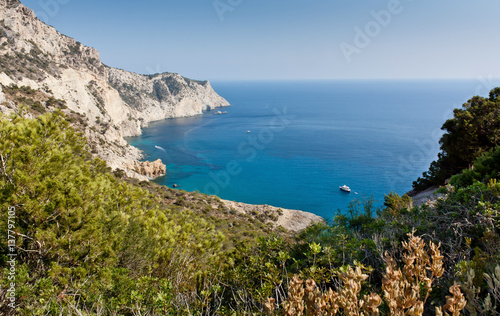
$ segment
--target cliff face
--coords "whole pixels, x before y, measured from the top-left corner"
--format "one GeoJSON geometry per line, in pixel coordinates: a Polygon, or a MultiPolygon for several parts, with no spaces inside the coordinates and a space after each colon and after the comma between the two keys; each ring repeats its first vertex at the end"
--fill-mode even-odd
{"type": "Polygon", "coordinates": [[[127,166],[128,169],[136,171],[136,172],[149,178],[154,178],[165,175],[166,173],[166,167],[159,158],[155,162],[146,161],[141,162],[135,161],[131,165],[127,166]]]}
{"type": "Polygon", "coordinates": [[[215,93],[208,81],[197,81],[185,78],[177,74],[167,73],[151,75],[141,75],[118,69],[110,68],[108,72],[108,80],[110,84],[119,94],[124,102],[136,111],[136,117],[143,122],[148,122],[160,119],[197,115],[202,113],[202,111],[229,105],[227,101],[215,93]]]}
{"type": "MultiPolygon", "coordinates": [[[[95,48],[87,47],[38,20],[33,12],[16,0],[0,0],[0,84],[7,86],[11,85],[26,86],[42,91],[58,99],[64,100],[68,109],[81,115],[86,121],[85,135],[96,144],[95,152],[114,169],[118,168],[123,169],[133,161],[142,158],[138,149],[128,146],[123,137],[139,135],[142,127],[155,120],[201,114],[205,110],[229,105],[227,101],[215,93],[208,81],[197,81],[185,78],[177,74],[168,73],[152,75],[141,75],[105,66],[100,60],[99,52],[95,48]]],[[[0,91],[0,110],[5,111],[6,103],[4,95],[0,91]]]]}

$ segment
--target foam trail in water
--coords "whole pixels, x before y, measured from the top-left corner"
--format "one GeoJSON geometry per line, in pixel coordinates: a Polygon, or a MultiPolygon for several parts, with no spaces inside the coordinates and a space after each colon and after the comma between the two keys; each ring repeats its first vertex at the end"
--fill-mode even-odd
{"type": "Polygon", "coordinates": [[[195,127],[190,129],[184,133],[185,137],[195,130],[199,129],[213,122],[214,121],[221,119],[219,118],[217,119],[211,119],[204,123],[200,125],[195,126],[195,127]]]}
{"type": "Polygon", "coordinates": [[[157,149],[161,150],[161,151],[165,152],[167,151],[163,148],[159,146],[155,146],[157,145],[153,146],[157,149]]]}

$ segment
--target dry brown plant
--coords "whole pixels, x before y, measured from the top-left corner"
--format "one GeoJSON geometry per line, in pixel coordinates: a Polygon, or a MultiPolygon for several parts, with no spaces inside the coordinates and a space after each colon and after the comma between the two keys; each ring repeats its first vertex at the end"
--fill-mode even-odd
{"type": "Polygon", "coordinates": [[[385,274],[382,281],[382,288],[384,292],[384,297],[389,307],[391,315],[397,316],[402,315],[422,315],[425,303],[431,293],[433,281],[443,275],[444,271],[442,259],[444,257],[440,254],[439,247],[430,241],[429,246],[429,255],[425,248],[425,243],[420,237],[416,237],[411,232],[408,242],[403,242],[403,247],[405,251],[402,259],[404,263],[403,269],[398,268],[395,260],[386,254],[385,261],[387,265],[385,274]]]}
{"type": "Polygon", "coordinates": [[[379,313],[378,307],[379,307],[382,301],[378,294],[373,293],[369,295],[365,295],[361,300],[359,296],[361,291],[361,282],[365,281],[368,277],[368,275],[362,273],[361,267],[358,266],[354,269],[350,267],[348,268],[347,272],[339,273],[338,277],[343,282],[343,286],[339,290],[338,304],[345,314],[352,315],[378,315],[379,313]]]}
{"type": "MultiPolygon", "coordinates": [[[[310,279],[304,282],[296,274],[292,279],[289,289],[289,298],[284,304],[284,314],[288,316],[296,315],[299,316],[326,316],[335,315],[339,312],[346,315],[370,316],[379,314],[379,307],[382,302],[382,300],[378,294],[374,293],[360,297],[361,287],[361,283],[367,279],[368,275],[364,274],[360,267],[353,268],[349,266],[346,271],[339,273],[339,278],[343,284],[337,293],[330,288],[325,293],[321,293],[314,280],[310,279]]],[[[267,311],[270,313],[274,312],[274,300],[271,307],[269,303],[272,301],[268,300],[265,305],[267,311]]]]}
{"type": "MultiPolygon", "coordinates": [[[[425,242],[419,237],[414,236],[414,232],[409,235],[409,242],[403,242],[404,253],[402,259],[404,266],[399,269],[396,261],[386,253],[385,261],[387,265],[386,271],[382,281],[382,286],[385,301],[389,309],[390,315],[396,316],[413,315],[423,315],[425,304],[432,290],[432,283],[444,274],[443,259],[438,246],[430,241],[427,252],[425,242]]],[[[309,279],[305,282],[295,275],[292,280],[289,287],[289,298],[283,305],[284,314],[288,316],[329,316],[337,314],[359,316],[366,316],[379,315],[379,308],[382,303],[382,298],[376,293],[361,296],[362,283],[369,277],[363,272],[360,266],[354,268],[349,267],[343,272],[338,272],[338,278],[342,283],[337,292],[330,288],[322,294],[313,279],[309,279]]],[[[436,315],[458,316],[468,303],[456,282],[450,289],[451,296],[447,296],[446,306],[436,308],[436,315]]],[[[268,299],[265,305],[267,312],[274,313],[276,305],[274,299],[268,299]]],[[[500,268],[498,268],[498,278],[489,282],[494,287],[500,288],[500,268]]]]}
{"type": "Polygon", "coordinates": [[[268,314],[270,315],[274,315],[276,304],[275,305],[276,301],[274,298],[267,298],[264,304],[265,309],[268,314]]]}
{"type": "Polygon", "coordinates": [[[290,283],[289,288],[289,296],[288,300],[284,303],[284,307],[285,315],[289,316],[296,315],[300,316],[303,315],[304,309],[304,304],[303,299],[305,292],[303,286],[304,281],[300,279],[296,274],[290,283]]]}
{"type": "Polygon", "coordinates": [[[464,296],[461,292],[459,285],[458,286],[455,282],[454,285],[450,287],[450,292],[453,296],[447,296],[447,302],[445,306],[442,308],[445,310],[450,311],[452,316],[456,316],[460,315],[460,311],[464,309],[467,303],[464,296]]]}

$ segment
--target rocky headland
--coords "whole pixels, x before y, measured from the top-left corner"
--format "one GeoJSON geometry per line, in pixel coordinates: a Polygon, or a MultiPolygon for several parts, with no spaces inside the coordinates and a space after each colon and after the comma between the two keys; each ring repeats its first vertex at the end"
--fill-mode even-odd
{"type": "MultiPolygon", "coordinates": [[[[153,121],[200,114],[204,111],[219,107],[230,106],[228,102],[214,91],[209,82],[192,80],[173,73],[142,75],[106,66],[101,61],[98,51],[60,33],[54,28],[40,21],[31,10],[16,0],[0,0],[0,84],[5,87],[15,85],[20,87],[25,86],[44,92],[49,96],[65,102],[65,111],[80,114],[84,133],[91,143],[95,144],[93,152],[106,161],[113,170],[122,169],[130,176],[144,180],[148,177],[137,172],[134,162],[143,159],[142,153],[137,149],[127,144],[123,137],[141,135],[141,129],[153,121]]],[[[17,104],[9,101],[4,92],[0,92],[0,111],[5,112],[16,110],[17,104]]],[[[42,101],[41,106],[48,108],[51,106],[42,101]]]]}
{"type": "MultiPolygon", "coordinates": [[[[208,81],[193,80],[174,73],[143,75],[110,67],[102,63],[98,51],[60,33],[37,18],[33,11],[16,0],[0,0],[0,113],[19,112],[20,103],[29,109],[24,115],[34,117],[45,112],[59,110],[66,114],[71,124],[87,138],[91,153],[105,161],[112,170],[122,170],[126,176],[143,181],[147,181],[167,173],[166,167],[160,159],[153,162],[145,161],[142,152],[125,141],[124,137],[137,136],[148,123],[165,119],[198,115],[204,111],[231,105],[215,92],[208,81]]],[[[315,222],[324,221],[321,217],[301,211],[281,209],[265,205],[253,205],[224,201],[225,206],[246,215],[265,217],[271,216],[275,226],[281,226],[291,231],[298,231],[315,222]]],[[[214,114],[225,114],[224,110],[214,114]]]]}

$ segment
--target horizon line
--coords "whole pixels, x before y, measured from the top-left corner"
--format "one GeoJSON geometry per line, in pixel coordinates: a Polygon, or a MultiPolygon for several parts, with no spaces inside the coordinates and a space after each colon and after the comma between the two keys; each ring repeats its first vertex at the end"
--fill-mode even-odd
{"type": "MultiPolygon", "coordinates": [[[[480,80],[484,77],[465,77],[463,78],[315,78],[270,78],[272,79],[261,78],[257,79],[253,78],[246,79],[244,78],[221,78],[203,79],[211,82],[214,81],[395,81],[399,80],[404,81],[452,81],[475,80],[480,80]]],[[[500,77],[497,78],[487,78],[493,80],[499,80],[500,85],[500,77]]]]}

